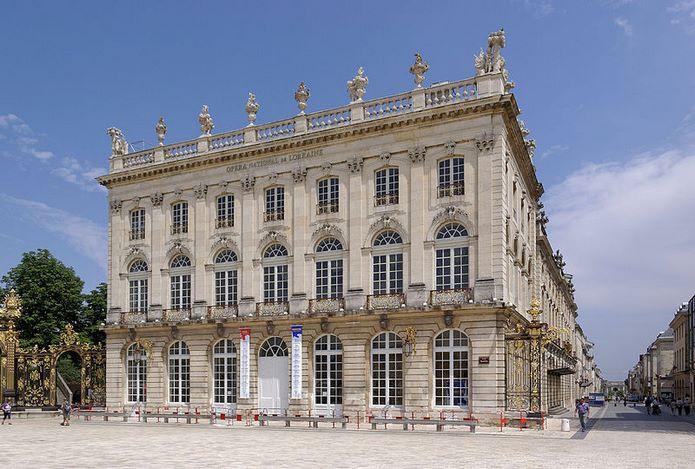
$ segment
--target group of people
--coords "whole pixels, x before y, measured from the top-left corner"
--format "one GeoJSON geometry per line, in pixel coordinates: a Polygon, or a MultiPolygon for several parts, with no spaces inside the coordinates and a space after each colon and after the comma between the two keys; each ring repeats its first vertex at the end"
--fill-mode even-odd
{"type": "MultiPolygon", "coordinates": [[[[61,426],[70,426],[70,416],[72,411],[72,407],[70,403],[65,399],[59,410],[62,416],[61,426]]],[[[12,425],[11,417],[12,415],[12,406],[10,402],[6,399],[0,407],[2,409],[3,415],[2,425],[4,425],[6,421],[8,421],[8,425],[12,425]]]]}
{"type": "MultiPolygon", "coordinates": [[[[664,402],[671,411],[671,415],[676,415],[683,416],[681,415],[689,416],[691,411],[691,401],[689,395],[686,395],[685,398],[671,399],[664,402]]],[[[651,396],[646,396],[644,403],[648,415],[659,415],[661,412],[660,406],[661,402],[657,397],[651,396]]]]}
{"type": "Polygon", "coordinates": [[[680,398],[671,400],[669,405],[671,410],[672,415],[676,415],[676,411],[679,416],[682,415],[689,416],[691,411],[691,403],[689,395],[686,395],[684,399],[680,398]]]}

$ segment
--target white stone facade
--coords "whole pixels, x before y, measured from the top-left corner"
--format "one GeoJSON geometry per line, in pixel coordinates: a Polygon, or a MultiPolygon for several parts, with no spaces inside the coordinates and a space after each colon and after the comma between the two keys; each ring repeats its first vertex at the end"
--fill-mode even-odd
{"type": "MultiPolygon", "coordinates": [[[[254,95],[251,124],[242,130],[218,135],[204,133],[196,140],[132,154],[113,153],[110,174],[99,179],[109,190],[110,208],[109,265],[109,312],[107,320],[107,401],[111,407],[146,401],[148,406],[216,407],[215,343],[229,337],[234,345],[234,403],[225,402],[239,411],[265,408],[259,385],[266,378],[283,388],[301,382],[301,388],[277,401],[293,412],[339,411],[351,415],[380,411],[433,413],[448,411],[493,418],[505,407],[505,331],[526,322],[531,297],[541,297],[552,315],[545,320],[568,327],[561,339],[572,341],[576,307],[571,296],[555,292],[568,287],[565,279],[548,276],[547,257],[538,253],[538,200],[543,191],[535,175],[518,108],[505,71],[495,70],[467,80],[421,88],[389,98],[363,102],[364,89],[351,90],[352,104],[336,110],[305,114],[307,96],[301,95],[301,113],[290,120],[256,127],[253,122],[259,109],[254,95]],[[326,393],[317,370],[317,341],[328,333],[341,341],[340,398],[325,407],[319,394],[326,393]],[[288,350],[287,376],[267,376],[272,370],[258,370],[265,338],[279,337],[292,349],[291,325],[303,325],[301,361],[288,350]],[[391,331],[400,338],[401,362],[385,365],[398,382],[388,382],[386,404],[377,399],[383,383],[373,377],[379,355],[372,338],[391,331]],[[128,347],[142,343],[146,357],[146,398],[133,398],[134,365],[128,369],[128,347]],[[172,380],[181,380],[179,362],[171,360],[170,345],[185,341],[189,398],[181,402],[172,380]],[[449,388],[438,391],[435,367],[463,365],[449,388]],[[240,328],[250,328],[249,372],[242,377],[240,328]],[[459,269],[437,277],[437,256],[458,265],[459,269]],[[444,352],[441,331],[466,336],[444,352]],[[452,357],[461,351],[466,359],[438,366],[436,356],[452,357]],[[385,232],[399,239],[395,244],[375,245],[385,232]],[[317,252],[319,244],[328,238],[339,250],[317,252]],[[229,249],[235,254],[223,264],[215,263],[218,255],[229,249]],[[460,230],[448,239],[437,239],[446,227],[460,230]],[[323,261],[329,273],[318,279],[317,265],[323,261]],[[249,379],[249,396],[244,398],[239,383],[249,379]],[[465,389],[465,398],[453,398],[454,388],[465,389]],[[379,284],[373,277],[383,271],[386,281],[379,284]],[[181,203],[188,205],[185,223],[182,216],[181,203]],[[326,291],[331,298],[318,300],[326,291]]],[[[564,406],[570,405],[572,383],[566,381],[564,406]]]]}

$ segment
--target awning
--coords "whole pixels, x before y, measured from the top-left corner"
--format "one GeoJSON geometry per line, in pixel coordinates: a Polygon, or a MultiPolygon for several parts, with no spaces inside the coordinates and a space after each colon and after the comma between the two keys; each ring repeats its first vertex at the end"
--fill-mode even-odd
{"type": "Polygon", "coordinates": [[[576,371],[572,368],[568,367],[561,367],[559,368],[550,369],[549,368],[548,373],[554,375],[559,375],[559,376],[563,375],[574,374],[575,372],[576,371]]]}

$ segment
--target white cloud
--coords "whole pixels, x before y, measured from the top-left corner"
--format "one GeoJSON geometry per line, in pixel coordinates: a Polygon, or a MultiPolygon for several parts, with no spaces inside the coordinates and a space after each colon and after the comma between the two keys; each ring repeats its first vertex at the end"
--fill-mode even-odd
{"type": "Polygon", "coordinates": [[[669,150],[639,155],[624,163],[592,164],[572,174],[561,183],[549,189],[545,203],[550,217],[549,229],[553,244],[564,252],[568,271],[574,275],[581,321],[591,339],[598,344],[599,365],[612,377],[620,377],[634,362],[657,332],[666,328],[676,307],[695,293],[695,271],[691,268],[695,255],[695,193],[692,189],[695,182],[695,150],[669,150]]]}
{"type": "Polygon", "coordinates": [[[560,154],[565,152],[571,148],[567,145],[557,144],[551,146],[544,151],[539,155],[539,159],[544,159],[554,155],[560,154]]]}
{"type": "Polygon", "coordinates": [[[67,242],[75,251],[96,262],[105,272],[107,267],[106,251],[107,245],[107,233],[105,227],[90,220],[60,209],[48,205],[41,202],[18,198],[0,193],[0,201],[11,208],[19,219],[32,223],[39,228],[56,234],[67,242]]]}
{"type": "Polygon", "coordinates": [[[55,175],[68,182],[78,185],[83,189],[89,191],[105,191],[105,189],[94,180],[98,175],[105,174],[106,170],[99,168],[85,168],[82,163],[74,158],[66,157],[61,160],[61,165],[50,172],[55,175]]]}
{"type": "Polygon", "coordinates": [[[671,23],[675,25],[683,24],[689,33],[695,33],[695,0],[683,0],[674,3],[666,9],[672,16],[671,23]]]}
{"type": "Polygon", "coordinates": [[[50,159],[55,155],[50,151],[37,148],[39,142],[30,126],[15,114],[7,114],[5,115],[0,115],[0,129],[8,129],[12,137],[12,141],[22,153],[24,153],[43,161],[50,159]]]}
{"type": "Polygon", "coordinates": [[[544,17],[549,15],[554,12],[555,8],[553,2],[550,0],[523,0],[524,6],[528,9],[537,17],[544,17]]]}
{"type": "Polygon", "coordinates": [[[627,36],[632,36],[634,32],[633,26],[631,24],[627,19],[620,17],[616,18],[615,18],[614,22],[618,27],[622,29],[623,33],[627,36]]]}

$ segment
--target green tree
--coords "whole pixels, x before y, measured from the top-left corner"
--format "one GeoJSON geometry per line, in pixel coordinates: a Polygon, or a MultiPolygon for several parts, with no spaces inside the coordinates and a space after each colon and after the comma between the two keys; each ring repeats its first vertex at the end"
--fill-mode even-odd
{"type": "Polygon", "coordinates": [[[24,253],[21,262],[3,277],[6,289],[14,288],[22,300],[22,315],[19,320],[18,327],[22,346],[34,346],[45,347],[57,340],[59,331],[68,323],[77,324],[83,308],[83,298],[82,291],[84,283],[76,274],[72,268],[66,266],[45,249],[24,253]]]}
{"type": "Polygon", "coordinates": [[[83,332],[87,339],[94,343],[105,342],[105,333],[100,329],[106,318],[107,302],[107,287],[106,283],[100,283],[96,288],[84,296],[84,303],[80,315],[78,329],[83,332]]]}

